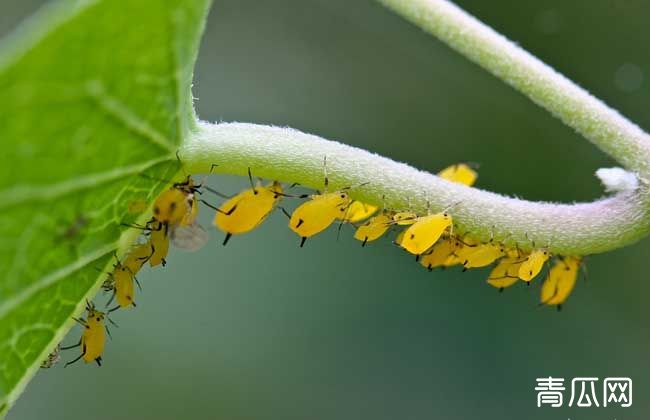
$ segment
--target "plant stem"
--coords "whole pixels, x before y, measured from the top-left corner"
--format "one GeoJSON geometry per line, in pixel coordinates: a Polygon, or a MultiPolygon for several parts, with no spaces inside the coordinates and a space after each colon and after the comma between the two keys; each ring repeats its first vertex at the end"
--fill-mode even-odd
{"type": "Polygon", "coordinates": [[[493,233],[496,240],[504,239],[508,245],[531,249],[531,238],[539,246],[548,246],[552,252],[562,255],[584,255],[611,250],[634,242],[650,232],[650,223],[647,186],[643,186],[640,190],[619,193],[614,196],[590,203],[566,204],[538,203],[512,198],[446,181],[438,177],[369,152],[292,129],[242,123],[229,123],[215,124],[201,122],[194,133],[181,148],[180,155],[189,173],[209,173],[214,162],[219,165],[215,172],[245,176],[249,166],[255,176],[290,182],[298,182],[307,187],[323,189],[323,159],[326,155],[331,188],[370,183],[352,190],[352,196],[366,202],[398,209],[412,209],[423,213],[437,211],[453,206],[452,214],[458,231],[470,233],[474,238],[487,241],[493,233]]]}
{"type": "Polygon", "coordinates": [[[534,102],[547,110],[588,139],[628,169],[637,172],[646,179],[650,179],[650,136],[635,124],[535,57],[447,0],[377,0],[414,24],[438,38],[455,50],[527,96],[534,102]]]}

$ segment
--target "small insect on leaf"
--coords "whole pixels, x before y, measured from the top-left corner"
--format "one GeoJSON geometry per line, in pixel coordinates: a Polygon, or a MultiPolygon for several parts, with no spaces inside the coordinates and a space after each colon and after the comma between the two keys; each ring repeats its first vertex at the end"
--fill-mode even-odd
{"type": "Polygon", "coordinates": [[[94,361],[101,366],[101,357],[104,351],[106,336],[106,328],[104,322],[106,314],[97,310],[92,302],[87,301],[86,312],[86,319],[80,318],[72,318],[83,327],[82,335],[78,343],[74,345],[61,347],[61,350],[65,350],[78,347],[81,347],[81,354],[76,358],[66,363],[65,367],[82,359],[87,363],[94,361]]]}
{"type": "Polygon", "coordinates": [[[475,182],[478,176],[477,172],[468,165],[464,163],[455,164],[448,167],[439,172],[437,175],[449,181],[463,184],[468,186],[472,186],[475,182]]]}
{"type": "Polygon", "coordinates": [[[306,239],[320,233],[331,225],[338,219],[345,217],[345,213],[350,205],[351,200],[347,191],[353,187],[346,187],[334,192],[327,192],[328,182],[326,159],[324,161],[324,184],[325,188],[323,193],[316,194],[309,196],[309,200],[297,207],[291,215],[289,223],[289,228],[301,237],[300,247],[304,245],[306,239]]]}
{"type": "Polygon", "coordinates": [[[506,248],[501,244],[491,242],[486,244],[482,244],[474,247],[472,252],[468,252],[465,256],[465,261],[463,262],[464,270],[475,268],[483,267],[491,264],[498,259],[506,255],[506,248]]]}
{"type": "Polygon", "coordinates": [[[558,259],[550,270],[541,288],[540,304],[559,307],[564,303],[571,293],[576,283],[577,277],[581,262],[581,259],[577,257],[566,257],[558,259]]]}
{"type": "Polygon", "coordinates": [[[339,217],[340,220],[347,223],[356,223],[365,220],[371,216],[376,213],[379,207],[361,202],[357,200],[355,200],[350,203],[343,217],[339,217]]]}
{"type": "Polygon", "coordinates": [[[400,225],[411,225],[415,223],[418,219],[418,215],[414,212],[408,211],[400,211],[402,212],[397,212],[392,215],[392,220],[393,224],[400,225]]]}
{"type": "Polygon", "coordinates": [[[193,179],[189,175],[184,181],[176,183],[170,188],[162,192],[155,201],[153,207],[154,218],[160,222],[171,226],[178,225],[187,225],[193,223],[198,213],[198,208],[195,195],[198,191],[200,186],[194,183],[193,179]]]}
{"type": "Polygon", "coordinates": [[[258,227],[278,205],[284,195],[282,185],[278,182],[273,182],[263,187],[258,181],[257,185],[253,185],[252,178],[249,171],[249,177],[251,184],[251,188],[242,191],[222,204],[216,212],[213,224],[219,229],[227,234],[223,244],[225,245],[231,236],[246,233],[258,227]]]}
{"type": "Polygon", "coordinates": [[[400,246],[412,254],[417,255],[421,255],[435,244],[445,231],[452,226],[452,216],[446,211],[443,212],[418,218],[415,223],[408,227],[404,233],[400,246]]]}
{"type": "Polygon", "coordinates": [[[356,229],[354,236],[354,238],[362,242],[362,246],[365,246],[367,242],[375,241],[383,235],[390,228],[392,220],[392,216],[384,211],[368,220],[356,229]]]}
{"type": "Polygon", "coordinates": [[[518,275],[521,280],[528,282],[532,281],[539,273],[542,269],[544,265],[551,255],[547,249],[537,249],[532,251],[522,263],[520,267],[518,275]]]}
{"type": "Polygon", "coordinates": [[[451,236],[441,240],[437,243],[427,252],[422,255],[419,261],[421,265],[431,271],[435,268],[448,266],[453,257],[456,246],[455,240],[451,236]]]}
{"type": "Polygon", "coordinates": [[[506,258],[501,259],[497,265],[493,268],[488,277],[487,283],[496,288],[501,290],[511,286],[519,281],[519,269],[523,261],[520,257],[515,255],[513,256],[508,255],[506,258]]]}
{"type": "Polygon", "coordinates": [[[154,220],[150,225],[149,243],[154,250],[149,260],[151,267],[154,267],[160,265],[166,265],[166,258],[168,254],[170,240],[168,232],[168,225],[154,220]]]}

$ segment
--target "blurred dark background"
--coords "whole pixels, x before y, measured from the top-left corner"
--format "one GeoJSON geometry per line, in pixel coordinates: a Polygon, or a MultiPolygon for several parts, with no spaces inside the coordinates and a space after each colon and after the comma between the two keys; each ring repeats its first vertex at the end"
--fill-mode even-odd
{"type": "MultiPolygon", "coordinates": [[[[191,255],[173,250],[166,268],[139,274],[144,291],[137,296],[138,308],[113,315],[119,325],[105,351],[105,366],[82,365],[39,372],[8,418],[13,419],[165,419],[188,418],[243,419],[475,419],[646,419],[650,413],[650,352],[647,260],[650,249],[649,241],[587,260],[589,280],[580,282],[562,312],[537,307],[539,279],[533,287],[518,285],[501,294],[485,284],[486,270],[428,272],[385,240],[362,249],[347,228],[339,241],[332,229],[298,249],[298,238],[286,228],[286,219],[278,211],[256,232],[232,239],[224,249],[218,231],[204,249],[191,255]],[[551,376],[570,379],[578,376],[631,377],[635,383],[633,408],[556,409],[536,407],[535,377],[551,376]]],[[[433,172],[461,160],[481,163],[478,187],[535,200],[578,201],[595,199],[603,193],[593,171],[614,163],[582,138],[498,80],[373,1],[317,0],[216,0],[211,11],[196,70],[194,92],[199,115],[205,120],[244,121],[290,126],[364,148],[433,172]]],[[[529,2],[464,0],[457,3],[646,128],[650,128],[649,2],[639,0],[541,1],[529,2]]],[[[0,34],[6,34],[41,2],[1,2],[0,34]]],[[[212,177],[210,184],[231,193],[246,185],[242,178],[212,177]]],[[[202,222],[209,227],[211,212],[203,211],[202,222]]],[[[75,329],[65,342],[77,341],[75,329]]]]}

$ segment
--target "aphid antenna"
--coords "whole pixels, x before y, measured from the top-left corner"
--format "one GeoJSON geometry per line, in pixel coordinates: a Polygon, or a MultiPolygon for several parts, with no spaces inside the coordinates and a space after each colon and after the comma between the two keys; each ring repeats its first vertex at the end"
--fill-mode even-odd
{"type": "Polygon", "coordinates": [[[371,183],[368,181],[365,182],[363,182],[351,185],[351,186],[344,187],[339,190],[341,191],[345,191],[360,188],[371,183]]]}
{"type": "Polygon", "coordinates": [[[111,296],[107,302],[105,306],[105,308],[108,308],[113,301],[115,297],[116,292],[114,288],[113,287],[113,292],[111,296]]]}
{"type": "Polygon", "coordinates": [[[281,210],[284,215],[289,219],[291,219],[291,215],[284,207],[280,206],[278,206],[281,210]]]}
{"type": "Polygon", "coordinates": [[[442,212],[447,212],[461,204],[462,204],[462,201],[459,201],[455,203],[444,208],[442,212]]]}
{"type": "Polygon", "coordinates": [[[235,195],[228,195],[220,192],[206,185],[203,185],[202,188],[220,197],[225,199],[229,199],[233,197],[235,195]]]}
{"type": "Polygon", "coordinates": [[[225,212],[219,208],[211,204],[205,200],[201,199],[197,200],[199,201],[210,208],[216,211],[225,215],[230,215],[235,210],[237,206],[236,205],[231,208],[228,212],[225,212]]]}

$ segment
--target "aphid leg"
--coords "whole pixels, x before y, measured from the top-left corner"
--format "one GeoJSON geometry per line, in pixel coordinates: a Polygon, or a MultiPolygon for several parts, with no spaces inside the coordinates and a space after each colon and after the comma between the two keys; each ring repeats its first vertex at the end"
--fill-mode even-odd
{"type": "Polygon", "coordinates": [[[558,304],[557,307],[556,306],[558,312],[561,312],[562,310],[562,304],[558,304]]]}
{"type": "Polygon", "coordinates": [[[248,177],[251,188],[253,190],[253,194],[257,196],[258,192],[255,187],[255,185],[253,181],[250,167],[249,166],[247,171],[248,173],[248,177]]]}
{"type": "Polygon", "coordinates": [[[307,238],[308,237],[301,237],[300,247],[302,248],[304,245],[307,238]]]}
{"type": "Polygon", "coordinates": [[[364,247],[365,247],[366,243],[367,245],[368,237],[366,236],[363,241],[361,246],[364,247]]]}
{"type": "Polygon", "coordinates": [[[304,220],[303,219],[299,219],[298,222],[295,227],[298,228],[304,223],[304,220]]]}
{"type": "Polygon", "coordinates": [[[87,325],[86,321],[82,318],[78,318],[72,317],[73,320],[81,325],[85,327],[87,327],[87,325]]]}
{"type": "Polygon", "coordinates": [[[142,288],[140,283],[138,279],[134,275],[134,280],[136,284],[137,285],[139,290],[142,291],[142,288]]]}
{"type": "Polygon", "coordinates": [[[64,368],[65,368],[70,365],[78,361],[84,356],[85,356],[86,352],[85,345],[84,348],[82,352],[78,357],[71,361],[67,362],[64,366],[64,368]]]}
{"type": "Polygon", "coordinates": [[[219,208],[213,205],[202,199],[200,199],[198,200],[212,209],[227,216],[231,215],[237,207],[237,205],[233,206],[228,212],[225,212],[219,208]]]}
{"type": "Polygon", "coordinates": [[[233,197],[232,195],[230,196],[222,193],[206,185],[205,185],[201,187],[212,193],[220,197],[225,199],[229,199],[233,197]]]}
{"type": "Polygon", "coordinates": [[[111,304],[114,299],[116,294],[116,290],[114,289],[113,288],[113,292],[108,302],[106,303],[105,308],[106,308],[111,304]]]}
{"type": "Polygon", "coordinates": [[[342,221],[338,223],[337,234],[336,241],[338,242],[340,238],[340,234],[344,223],[342,221]]]}
{"type": "Polygon", "coordinates": [[[107,317],[107,319],[114,327],[119,328],[119,325],[116,323],[111,319],[107,317]]]}
{"type": "Polygon", "coordinates": [[[62,350],[66,350],[74,348],[81,346],[82,340],[80,339],[78,343],[73,345],[67,346],[63,346],[59,348],[62,350]]]}
{"type": "Polygon", "coordinates": [[[284,207],[280,206],[279,207],[283,213],[287,218],[291,219],[291,214],[289,214],[287,210],[284,207]]]}
{"type": "Polygon", "coordinates": [[[232,233],[228,232],[227,232],[222,243],[223,246],[225,246],[228,242],[231,237],[232,237],[232,233]]]}
{"type": "Polygon", "coordinates": [[[99,357],[96,358],[95,361],[97,364],[97,365],[101,367],[101,363],[102,359],[100,355],[99,357]]]}
{"type": "Polygon", "coordinates": [[[161,257],[161,262],[163,267],[166,266],[166,259],[162,258],[161,257]]]}
{"type": "Polygon", "coordinates": [[[112,340],[112,336],[108,327],[108,326],[105,325],[104,327],[107,334],[110,339],[112,340]]]}
{"type": "Polygon", "coordinates": [[[111,313],[119,309],[120,309],[120,305],[115,306],[117,307],[112,308],[107,311],[109,313],[111,313]]]}
{"type": "Polygon", "coordinates": [[[503,288],[505,287],[500,287],[498,290],[499,293],[503,293],[505,289],[503,288]]]}

